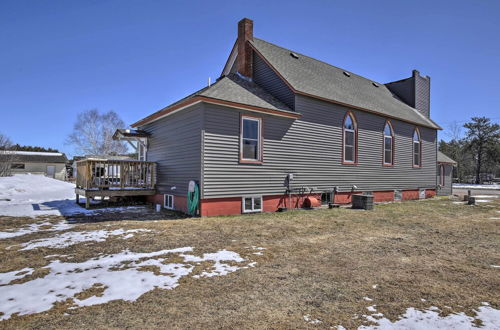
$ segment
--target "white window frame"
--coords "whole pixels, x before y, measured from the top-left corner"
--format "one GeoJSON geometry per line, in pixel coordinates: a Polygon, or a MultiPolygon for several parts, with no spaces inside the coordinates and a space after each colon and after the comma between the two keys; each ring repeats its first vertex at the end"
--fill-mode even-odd
{"type": "Polygon", "coordinates": [[[174,210],[175,203],[174,202],[175,196],[171,194],[164,194],[164,207],[165,209],[174,210]],[[167,202],[169,197],[171,197],[171,205],[167,205],[167,202]]]}
{"type": "Polygon", "coordinates": [[[416,127],[412,136],[412,163],[414,168],[421,168],[422,166],[422,145],[420,131],[416,127]],[[416,151],[418,151],[418,162],[420,164],[415,164],[415,156],[417,153],[416,151]],[[419,140],[415,140],[415,132],[417,135],[419,140]],[[416,148],[416,144],[418,145],[416,148]]]}
{"type": "Polygon", "coordinates": [[[242,199],[242,212],[245,213],[257,213],[262,212],[263,208],[263,199],[261,195],[253,195],[249,196],[243,196],[242,199]],[[250,210],[246,210],[245,205],[245,199],[248,199],[246,198],[251,198],[252,200],[252,209],[250,210]],[[260,209],[255,209],[255,199],[260,199],[261,203],[260,205],[261,205],[260,209]]]}
{"type": "Polygon", "coordinates": [[[352,164],[356,164],[357,162],[357,123],[352,113],[349,112],[345,117],[343,123],[343,158],[343,163],[352,164]],[[353,159],[351,160],[347,160],[346,157],[346,148],[348,147],[352,147],[353,149],[353,159]],[[346,136],[346,132],[352,132],[353,134],[353,144],[348,146],[346,136]],[[349,117],[351,121],[354,128],[355,129],[350,129],[346,128],[346,122],[349,117]]]}
{"type": "Polygon", "coordinates": [[[262,120],[261,118],[246,116],[241,116],[240,140],[240,160],[244,161],[253,162],[262,162],[262,139],[262,120]],[[246,120],[254,121],[258,123],[258,137],[259,138],[255,139],[243,138],[244,124],[245,119],[246,120]],[[251,158],[244,158],[243,145],[243,140],[257,141],[257,159],[251,158]]]}
{"type": "Polygon", "coordinates": [[[387,121],[384,127],[384,131],[383,152],[383,164],[386,165],[393,165],[394,163],[394,132],[392,126],[389,121],[387,121]],[[390,161],[388,162],[387,163],[385,158],[387,149],[386,148],[386,144],[385,142],[387,138],[390,138],[390,157],[390,161]],[[389,127],[389,129],[391,133],[390,135],[386,135],[386,127],[389,127]]]}

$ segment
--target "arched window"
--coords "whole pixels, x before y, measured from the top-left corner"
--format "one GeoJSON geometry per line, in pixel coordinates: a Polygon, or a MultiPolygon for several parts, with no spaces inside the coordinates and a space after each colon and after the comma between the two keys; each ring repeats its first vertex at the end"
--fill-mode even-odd
{"type": "Polygon", "coordinates": [[[384,128],[384,139],[383,164],[387,166],[389,166],[393,165],[394,157],[393,158],[394,148],[394,136],[393,129],[391,123],[387,121],[384,128]]]}
{"type": "Polygon", "coordinates": [[[357,159],[357,127],[355,119],[352,113],[348,112],[344,119],[343,130],[343,162],[345,163],[352,164],[356,163],[357,159]]]}
{"type": "Polygon", "coordinates": [[[421,152],[422,148],[421,141],[420,133],[418,129],[419,128],[415,128],[413,136],[413,166],[416,167],[420,167],[422,166],[421,157],[421,152]]]}

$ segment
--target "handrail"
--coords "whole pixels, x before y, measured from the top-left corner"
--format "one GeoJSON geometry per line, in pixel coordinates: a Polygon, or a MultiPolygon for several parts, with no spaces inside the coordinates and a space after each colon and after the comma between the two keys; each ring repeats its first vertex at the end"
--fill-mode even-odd
{"type": "Polygon", "coordinates": [[[156,184],[156,163],[152,162],[129,160],[108,160],[86,159],[77,161],[77,169],[76,186],[83,189],[90,190],[117,189],[154,189],[156,184]]]}

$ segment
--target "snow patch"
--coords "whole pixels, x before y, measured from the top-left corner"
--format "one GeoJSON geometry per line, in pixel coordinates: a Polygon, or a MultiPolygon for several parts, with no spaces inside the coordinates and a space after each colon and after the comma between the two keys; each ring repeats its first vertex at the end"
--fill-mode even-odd
{"type": "Polygon", "coordinates": [[[476,199],[475,202],[482,203],[487,203],[492,202],[492,200],[480,199],[476,199]]]}
{"type": "Polygon", "coordinates": [[[500,189],[500,185],[496,184],[485,185],[475,184],[453,184],[453,188],[460,189],[490,189],[495,190],[500,189]]]}
{"type": "MultiPolygon", "coordinates": [[[[172,289],[178,286],[181,278],[190,274],[195,267],[191,262],[199,263],[206,261],[215,261],[214,271],[206,273],[212,276],[221,276],[245,267],[244,265],[236,266],[231,266],[223,262],[241,263],[247,261],[235,252],[223,250],[213,253],[205,253],[202,258],[188,253],[193,251],[192,246],[174,249],[164,250],[148,253],[137,253],[126,250],[116,254],[102,256],[78,263],[64,262],[57,260],[52,261],[45,267],[51,271],[46,276],[19,284],[0,286],[0,309],[1,315],[0,320],[8,319],[14,314],[23,315],[43,312],[51,309],[54,303],[68,300],[72,300],[74,306],[69,308],[102,304],[115,300],[135,301],[143,294],[156,288],[167,289],[172,289]],[[101,289],[99,295],[86,298],[78,299],[75,295],[91,288],[101,289]],[[184,259],[184,263],[167,263],[168,255],[176,254],[184,259]],[[143,268],[148,266],[157,267],[158,273],[143,268]]],[[[0,274],[3,283],[8,283],[14,279],[26,276],[32,269],[26,269],[0,274]]]]}
{"type": "Polygon", "coordinates": [[[17,279],[23,278],[30,275],[34,272],[34,268],[28,268],[28,267],[20,270],[12,271],[13,272],[0,273],[0,285],[5,285],[17,279]]]}
{"type": "Polygon", "coordinates": [[[398,321],[392,322],[386,318],[377,319],[371,316],[367,316],[366,319],[377,324],[373,326],[361,326],[357,329],[382,329],[386,330],[407,329],[417,330],[438,329],[445,329],[468,330],[476,328],[473,320],[478,319],[482,321],[483,325],[482,329],[499,329],[500,325],[500,311],[487,306],[480,306],[476,312],[476,318],[470,317],[463,313],[440,316],[436,307],[423,311],[416,310],[415,308],[408,308],[398,321]]]}
{"type": "Polygon", "coordinates": [[[75,184],[50,178],[40,175],[21,174],[10,177],[0,177],[0,216],[29,217],[34,217],[44,215],[63,215],[65,216],[77,214],[97,214],[105,212],[114,212],[144,207],[128,207],[87,210],[76,204],[75,197],[75,184]]]}
{"type": "Polygon", "coordinates": [[[0,232],[0,239],[4,239],[21,236],[38,232],[45,231],[63,231],[72,228],[72,226],[68,224],[64,221],[62,221],[55,224],[48,222],[44,222],[31,224],[15,231],[0,232]],[[49,227],[49,228],[42,229],[42,227],[49,227]]]}
{"type": "Polygon", "coordinates": [[[366,301],[373,301],[373,299],[368,297],[367,297],[362,298],[366,301]]]}
{"type": "Polygon", "coordinates": [[[321,324],[322,322],[322,321],[318,319],[314,319],[309,315],[304,315],[303,317],[304,321],[305,321],[311,324],[321,324]]]}
{"type": "Polygon", "coordinates": [[[51,237],[33,240],[25,243],[19,244],[24,247],[19,250],[30,250],[42,247],[53,248],[63,248],[84,242],[104,242],[108,237],[128,234],[121,239],[127,239],[133,237],[135,233],[151,232],[151,230],[145,229],[132,229],[128,230],[120,229],[110,231],[106,230],[99,230],[83,232],[68,232],[56,235],[51,237]]]}

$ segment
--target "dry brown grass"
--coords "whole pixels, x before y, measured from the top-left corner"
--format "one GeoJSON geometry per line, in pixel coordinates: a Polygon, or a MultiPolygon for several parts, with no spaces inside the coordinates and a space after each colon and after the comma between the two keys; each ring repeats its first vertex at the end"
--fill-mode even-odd
{"type": "MultiPolygon", "coordinates": [[[[53,309],[45,313],[12,318],[0,323],[1,328],[273,328],[299,328],[316,327],[303,320],[305,314],[322,321],[317,327],[325,328],[341,324],[349,329],[363,324],[367,306],[373,305],[388,318],[395,319],[409,307],[426,308],[437,305],[445,313],[470,312],[486,301],[500,309],[500,270],[490,266],[500,264],[500,221],[492,218],[500,217],[499,201],[473,207],[455,204],[446,199],[378,205],[373,212],[342,209],[191,219],[156,221],[135,221],[131,220],[79,224],[75,230],[148,228],[156,232],[139,234],[130,239],[109,238],[106,242],[74,245],[63,249],[40,249],[24,251],[6,247],[49,235],[43,232],[0,241],[0,273],[28,267],[41,268],[50,262],[44,256],[51,254],[71,255],[74,262],[84,261],[101,253],[117,253],[127,248],[136,252],[147,252],[193,245],[197,254],[227,249],[258,262],[257,266],[220,277],[196,279],[184,277],[177,288],[170,290],[156,290],[146,293],[134,302],[115,301],[102,305],[68,310],[66,303],[60,303],[53,309]],[[248,246],[265,247],[263,255],[253,255],[248,246]],[[374,301],[365,301],[366,295],[374,301]]],[[[0,231],[34,221],[30,219],[0,219],[0,231]]],[[[99,294],[101,288],[94,288],[81,295],[99,294]]]]}

